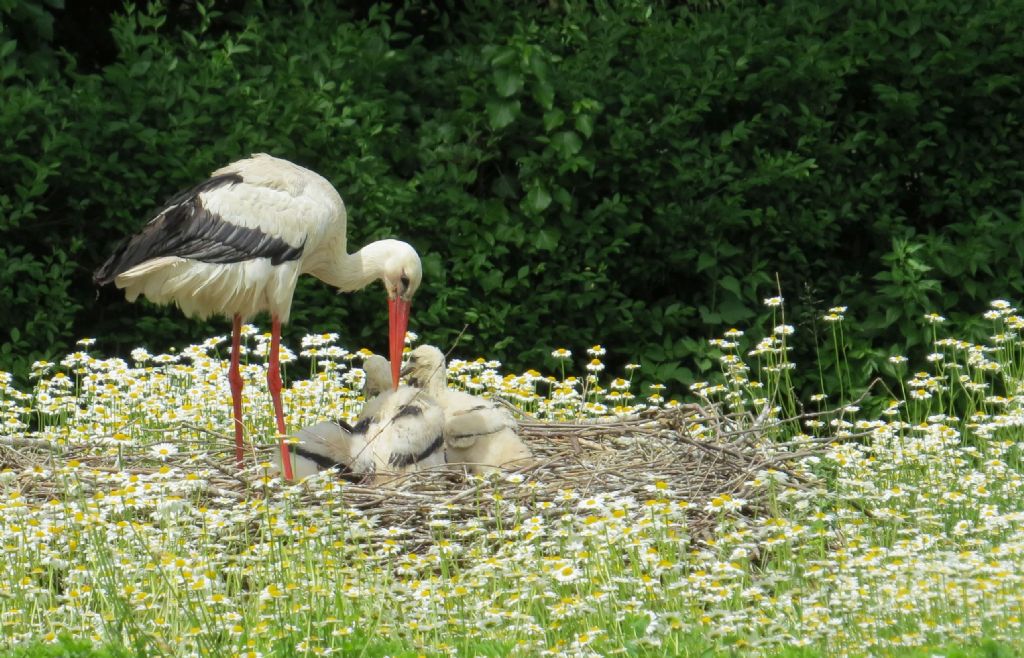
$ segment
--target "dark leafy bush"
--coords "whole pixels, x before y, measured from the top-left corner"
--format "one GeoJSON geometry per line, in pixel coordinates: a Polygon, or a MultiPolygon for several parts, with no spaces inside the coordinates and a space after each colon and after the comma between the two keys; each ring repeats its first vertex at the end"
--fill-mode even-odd
{"type": "MultiPolygon", "coordinates": [[[[605,5],[473,3],[454,12],[415,2],[353,14],[319,5],[218,15],[199,6],[195,23],[169,28],[158,10],[115,17],[116,60],[92,75],[78,72],[73,59],[51,77],[28,80],[4,66],[0,270],[14,322],[3,359],[17,367],[36,354],[62,349],[77,335],[95,335],[112,348],[179,343],[212,330],[166,309],[126,305],[113,290],[96,297],[88,276],[119,236],[136,229],[163,200],[223,164],[254,151],[269,151],[319,170],[338,186],[349,208],[351,245],[391,234],[408,240],[425,256],[426,280],[413,312],[413,328],[431,341],[449,345],[467,324],[460,353],[493,355],[516,367],[538,366],[553,347],[602,343],[618,358],[640,361],[647,378],[684,383],[715,364],[704,355],[700,339],[769,319],[761,300],[783,289],[789,321],[800,325],[799,360],[807,361],[827,330],[817,320],[832,304],[846,304],[860,340],[848,350],[865,378],[886,344],[902,351],[925,347],[919,316],[936,310],[957,319],[975,313],[992,297],[1020,297],[1024,284],[1020,268],[1024,141],[1019,3],[961,3],[925,0],[837,5],[800,1],[667,8],[638,3],[605,5]]],[[[312,279],[296,295],[292,333],[343,328],[346,344],[383,349],[383,303],[378,290],[339,298],[312,279]]]]}

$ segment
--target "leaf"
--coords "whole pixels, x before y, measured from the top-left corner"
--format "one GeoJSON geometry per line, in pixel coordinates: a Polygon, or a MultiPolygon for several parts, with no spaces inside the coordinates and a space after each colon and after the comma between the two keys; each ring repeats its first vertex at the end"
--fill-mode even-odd
{"type": "Polygon", "coordinates": [[[526,207],[536,213],[544,211],[552,203],[552,198],[548,191],[541,185],[535,185],[528,193],[525,199],[526,207]]]}
{"type": "Polygon", "coordinates": [[[570,208],[572,204],[572,196],[564,187],[556,186],[552,195],[555,201],[556,201],[566,209],[570,208]]]}
{"type": "Polygon", "coordinates": [[[547,251],[552,251],[558,246],[560,235],[556,229],[543,228],[536,233],[533,241],[534,245],[539,249],[547,251]]]}
{"type": "Polygon", "coordinates": [[[534,50],[530,55],[529,61],[530,67],[537,79],[543,82],[547,82],[548,78],[548,68],[545,58],[547,54],[539,50],[534,50]]]}
{"type": "Polygon", "coordinates": [[[703,305],[698,307],[699,313],[699,317],[704,324],[721,324],[721,318],[719,314],[703,305]]]}
{"type": "Polygon", "coordinates": [[[135,77],[143,77],[151,67],[152,63],[150,60],[139,60],[132,65],[129,72],[130,76],[135,77]]]}
{"type": "Polygon", "coordinates": [[[498,288],[501,284],[501,279],[502,279],[500,270],[495,269],[487,272],[478,278],[479,282],[485,293],[486,292],[491,292],[498,288]]]}
{"type": "Polygon", "coordinates": [[[519,114],[521,105],[519,101],[509,101],[491,101],[486,104],[490,127],[494,130],[498,130],[507,126],[513,122],[519,114]]]}
{"type": "Polygon", "coordinates": [[[505,66],[515,61],[517,55],[517,51],[511,47],[506,46],[499,49],[495,55],[491,58],[491,65],[497,67],[505,66]]]}
{"type": "Polygon", "coordinates": [[[557,108],[544,113],[543,120],[545,131],[550,132],[564,123],[566,116],[562,110],[557,108]]]}
{"type": "Polygon", "coordinates": [[[495,87],[499,95],[506,98],[514,95],[522,89],[524,80],[520,72],[507,68],[497,68],[493,74],[495,87]]]}
{"type": "Polygon", "coordinates": [[[534,86],[533,94],[534,98],[544,109],[548,110],[552,108],[554,103],[555,91],[552,85],[545,81],[539,81],[534,86]]]}
{"type": "Polygon", "coordinates": [[[555,134],[552,139],[552,145],[565,157],[570,157],[578,153],[582,147],[582,141],[579,136],[575,131],[562,131],[555,134]]]}
{"type": "Polygon", "coordinates": [[[720,286],[724,289],[734,294],[738,298],[742,297],[740,282],[735,277],[730,275],[727,275],[722,277],[719,281],[720,286]]]}
{"type": "Polygon", "coordinates": [[[593,131],[593,119],[591,115],[587,114],[579,114],[574,119],[575,128],[587,138],[591,138],[593,131]]]}
{"type": "Polygon", "coordinates": [[[702,272],[716,266],[717,262],[715,255],[707,251],[701,251],[698,257],[696,269],[697,273],[702,272]]]}
{"type": "Polygon", "coordinates": [[[722,322],[726,324],[733,325],[741,324],[744,320],[748,319],[752,314],[743,302],[736,298],[727,298],[722,300],[718,307],[718,311],[722,322]]]}

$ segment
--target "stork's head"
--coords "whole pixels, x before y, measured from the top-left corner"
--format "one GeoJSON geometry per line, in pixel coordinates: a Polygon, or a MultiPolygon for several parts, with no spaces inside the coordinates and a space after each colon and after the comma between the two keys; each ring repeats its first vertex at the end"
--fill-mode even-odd
{"type": "Polygon", "coordinates": [[[421,283],[422,275],[422,267],[420,258],[414,248],[407,243],[395,240],[385,240],[388,249],[383,268],[382,278],[389,300],[401,299],[409,303],[421,283]]]}
{"type": "Polygon", "coordinates": [[[389,306],[389,354],[391,366],[393,388],[397,389],[399,381],[399,373],[412,298],[419,286],[422,278],[422,268],[420,259],[416,251],[407,243],[394,240],[387,240],[387,251],[382,272],[382,279],[387,293],[389,306]]]}
{"type": "Polygon", "coordinates": [[[407,377],[408,385],[425,389],[428,394],[436,395],[445,386],[446,372],[446,366],[444,354],[436,347],[429,345],[421,345],[411,352],[406,363],[400,373],[407,377]]]}

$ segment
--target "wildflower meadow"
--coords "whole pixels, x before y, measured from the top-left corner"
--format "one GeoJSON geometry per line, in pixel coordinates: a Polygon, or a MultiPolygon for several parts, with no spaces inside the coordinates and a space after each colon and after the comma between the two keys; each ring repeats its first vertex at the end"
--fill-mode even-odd
{"type": "MultiPolygon", "coordinates": [[[[479,479],[445,472],[441,489],[402,489],[359,505],[359,487],[326,472],[290,485],[274,474],[275,427],[264,382],[268,335],[245,326],[245,416],[251,444],[245,471],[234,469],[224,336],[163,355],[136,348],[128,360],[97,355],[89,338],[58,363],[36,362],[27,386],[0,372],[0,548],[6,576],[0,580],[0,640],[4,647],[45,646],[68,636],[123,654],[191,656],[473,656],[940,655],[973,647],[1006,653],[1021,642],[1024,599],[1024,480],[1021,475],[1023,319],[1009,302],[996,301],[984,316],[992,328],[987,342],[960,341],[937,314],[920,320],[934,327],[933,351],[921,361],[894,356],[900,379],[799,397],[790,382],[792,370],[818,366],[791,362],[787,341],[796,329],[782,322],[762,329],[732,329],[706,346],[722,365],[718,376],[679,391],[633,384],[634,366],[608,373],[601,345],[551,347],[558,372],[503,373],[502,364],[484,359],[450,361],[450,385],[510,403],[524,422],[567,428],[602,424],[607,432],[584,445],[610,454],[645,440],[635,429],[647,418],[678,418],[664,436],[729,455],[745,450],[786,459],[776,468],[750,469],[733,488],[699,495],[663,458],[635,464],[637,485],[617,491],[582,452],[566,452],[588,476],[550,486],[543,468],[528,468],[479,479]],[[682,416],[683,408],[716,410],[716,414],[682,416]]],[[[286,425],[294,429],[329,418],[352,419],[362,406],[363,351],[344,346],[336,334],[307,336],[296,349],[284,347],[286,425]]],[[[836,306],[823,319],[837,328],[852,324],[856,310],[836,306]]],[[[765,301],[781,311],[781,297],[765,301]]]]}

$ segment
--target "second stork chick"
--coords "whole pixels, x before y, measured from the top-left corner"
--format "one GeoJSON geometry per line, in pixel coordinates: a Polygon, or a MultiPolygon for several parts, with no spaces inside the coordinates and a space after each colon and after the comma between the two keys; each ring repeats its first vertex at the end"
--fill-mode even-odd
{"type": "Polygon", "coordinates": [[[372,471],[374,466],[365,449],[366,445],[365,433],[370,423],[358,424],[354,427],[341,420],[320,422],[302,429],[295,433],[298,443],[288,443],[293,472],[295,480],[314,475],[321,471],[333,469],[344,479],[355,482],[361,481],[365,475],[372,471]]]}
{"type": "Polygon", "coordinates": [[[365,444],[359,458],[373,463],[378,483],[388,482],[389,476],[440,466],[445,463],[444,444],[445,415],[437,401],[425,391],[418,388],[401,385],[393,391],[391,387],[391,371],[388,359],[374,354],[364,361],[366,376],[364,391],[366,402],[358,417],[357,428],[365,425],[365,444]]]}
{"type": "Polygon", "coordinates": [[[447,463],[464,465],[471,473],[485,475],[501,468],[516,468],[532,464],[532,453],[516,433],[514,420],[509,413],[494,402],[465,392],[448,388],[445,357],[437,347],[422,345],[411,352],[401,372],[411,387],[423,389],[440,404],[445,417],[444,436],[447,463]]]}

